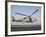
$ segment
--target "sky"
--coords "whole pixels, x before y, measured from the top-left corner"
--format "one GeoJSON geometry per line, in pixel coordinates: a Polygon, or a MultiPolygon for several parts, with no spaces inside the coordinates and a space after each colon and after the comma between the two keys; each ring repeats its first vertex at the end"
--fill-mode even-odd
{"type": "Polygon", "coordinates": [[[28,6],[16,5],[11,5],[11,15],[14,16],[14,17],[16,20],[21,19],[25,17],[26,17],[28,16],[24,16],[16,14],[15,13],[15,12],[18,13],[24,14],[30,16],[31,16],[32,13],[36,11],[38,9],[39,9],[36,13],[32,15],[34,17],[37,19],[37,23],[40,23],[41,17],[41,7],[39,6],[28,6]]]}

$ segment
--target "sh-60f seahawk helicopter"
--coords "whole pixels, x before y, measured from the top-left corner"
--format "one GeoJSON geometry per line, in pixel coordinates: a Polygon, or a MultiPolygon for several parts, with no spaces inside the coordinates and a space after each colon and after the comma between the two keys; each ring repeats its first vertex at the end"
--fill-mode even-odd
{"type": "Polygon", "coordinates": [[[31,16],[36,13],[39,9],[36,10],[36,11],[32,13],[33,14],[29,16],[24,14],[14,12],[16,13],[14,14],[22,15],[23,16],[27,16],[25,18],[17,20],[16,21],[13,15],[12,18],[13,18],[12,21],[19,22],[31,23],[36,22],[38,20],[35,18],[31,16]]]}

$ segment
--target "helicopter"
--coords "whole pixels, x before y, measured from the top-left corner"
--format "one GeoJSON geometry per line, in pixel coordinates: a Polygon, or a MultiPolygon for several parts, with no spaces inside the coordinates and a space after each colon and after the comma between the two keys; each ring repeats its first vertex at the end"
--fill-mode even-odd
{"type": "Polygon", "coordinates": [[[21,22],[32,23],[37,21],[37,19],[31,16],[36,13],[39,9],[38,9],[32,13],[33,14],[29,16],[21,13],[16,13],[15,11],[15,15],[16,14],[24,16],[27,16],[25,18],[17,20],[16,21],[13,15],[12,17],[13,19],[11,20],[17,22],[21,22]]]}

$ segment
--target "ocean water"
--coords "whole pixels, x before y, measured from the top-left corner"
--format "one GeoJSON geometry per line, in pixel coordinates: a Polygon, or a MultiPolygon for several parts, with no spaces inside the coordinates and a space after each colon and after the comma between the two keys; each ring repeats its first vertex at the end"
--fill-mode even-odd
{"type": "Polygon", "coordinates": [[[41,25],[39,24],[37,25],[11,25],[11,31],[26,31],[31,30],[29,31],[34,30],[41,30],[41,25]]]}

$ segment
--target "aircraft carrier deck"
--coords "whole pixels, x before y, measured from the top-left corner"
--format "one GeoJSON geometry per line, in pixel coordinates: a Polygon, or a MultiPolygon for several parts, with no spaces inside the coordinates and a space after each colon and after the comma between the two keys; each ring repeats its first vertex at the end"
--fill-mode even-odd
{"type": "Polygon", "coordinates": [[[23,31],[34,30],[41,30],[41,25],[11,25],[11,31],[23,31]]]}

